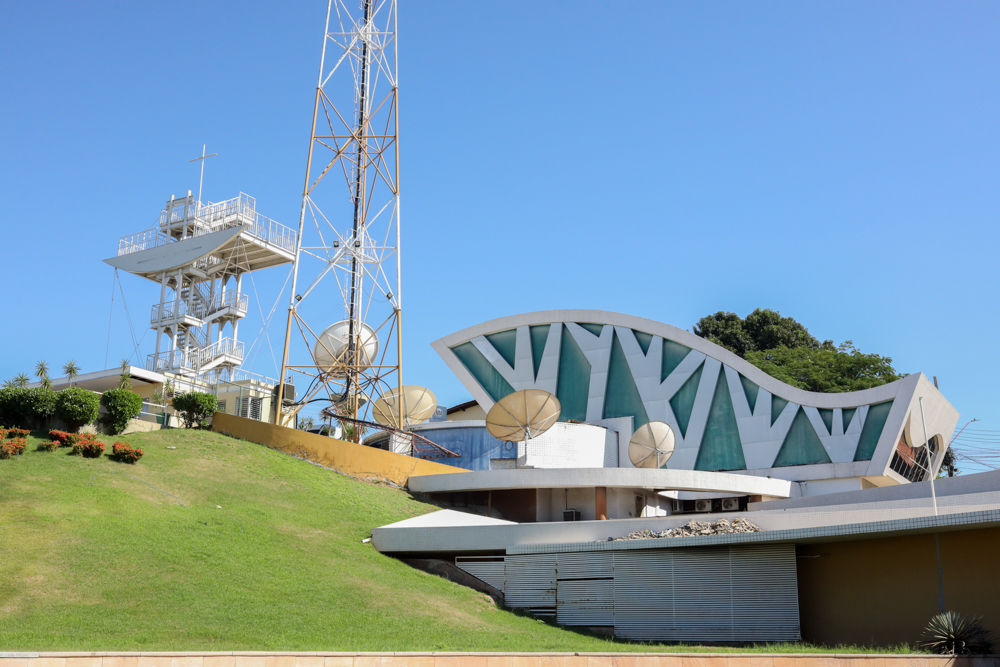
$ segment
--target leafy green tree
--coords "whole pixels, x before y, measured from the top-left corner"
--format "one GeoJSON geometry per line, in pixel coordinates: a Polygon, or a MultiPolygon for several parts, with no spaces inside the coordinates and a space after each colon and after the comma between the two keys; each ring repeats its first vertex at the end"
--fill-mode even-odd
{"type": "Polygon", "coordinates": [[[120,434],[127,426],[129,421],[140,414],[142,407],[142,398],[126,388],[117,388],[106,391],[101,397],[100,402],[108,414],[106,421],[110,426],[114,434],[120,434]]]}
{"type": "Polygon", "coordinates": [[[748,361],[773,377],[789,385],[815,392],[850,392],[878,386],[897,380],[901,377],[892,366],[892,359],[874,354],[864,354],[855,347],[851,341],[847,341],[836,349],[804,347],[790,348],[784,347],[747,353],[746,357],[748,361]]]}
{"type": "Polygon", "coordinates": [[[744,319],[734,313],[721,311],[700,319],[693,329],[694,333],[733,352],[741,357],[745,357],[748,352],[774,349],[779,347],[794,348],[803,347],[832,350],[836,349],[831,339],[821,343],[809,333],[806,327],[790,317],[783,317],[775,310],[757,308],[744,319]]]}
{"type": "Polygon", "coordinates": [[[192,392],[176,396],[172,400],[172,405],[181,415],[187,428],[195,426],[203,427],[207,425],[207,419],[212,416],[217,409],[217,399],[215,395],[202,392],[192,392]]]}

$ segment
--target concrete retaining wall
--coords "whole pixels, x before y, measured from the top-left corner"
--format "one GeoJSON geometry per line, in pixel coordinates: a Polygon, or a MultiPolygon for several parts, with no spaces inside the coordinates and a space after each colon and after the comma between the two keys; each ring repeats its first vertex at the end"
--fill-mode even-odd
{"type": "Polygon", "coordinates": [[[278,426],[264,422],[216,412],[213,418],[212,430],[263,445],[313,461],[353,476],[388,480],[404,486],[411,475],[431,475],[447,473],[469,472],[463,469],[423,459],[393,453],[291,428],[278,426]]]}
{"type": "Polygon", "coordinates": [[[962,658],[922,655],[808,654],[652,654],[648,653],[622,654],[519,653],[503,654],[469,653],[266,653],[259,652],[86,653],[32,653],[35,657],[0,657],[0,667],[1000,667],[1000,656],[962,658]]]}

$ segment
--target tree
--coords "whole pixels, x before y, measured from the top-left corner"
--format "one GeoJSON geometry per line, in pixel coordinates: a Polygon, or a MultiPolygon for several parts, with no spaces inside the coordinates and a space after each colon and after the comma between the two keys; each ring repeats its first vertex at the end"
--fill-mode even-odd
{"type": "Polygon", "coordinates": [[[875,354],[862,354],[849,340],[836,347],[831,339],[821,342],[809,333],[805,326],[790,317],[782,317],[778,311],[757,308],[744,319],[733,313],[721,311],[700,319],[693,329],[694,333],[733,352],[772,376],[790,385],[816,392],[847,392],[873,387],[897,380],[901,377],[891,365],[893,359],[875,354]]]}
{"type": "Polygon", "coordinates": [[[187,428],[195,426],[203,427],[207,426],[207,420],[217,409],[217,399],[215,395],[202,392],[191,392],[177,396],[172,399],[172,405],[181,415],[187,428]]]}
{"type": "Polygon", "coordinates": [[[847,341],[836,349],[803,347],[792,348],[782,347],[774,349],[750,352],[745,356],[748,361],[773,377],[789,385],[815,392],[846,392],[862,390],[896,381],[901,377],[891,365],[893,359],[875,354],[865,354],[854,347],[852,341],[847,341]]]}
{"type": "Polygon", "coordinates": [[[308,431],[314,428],[314,419],[310,416],[303,416],[298,419],[297,429],[308,431]]]}
{"type": "Polygon", "coordinates": [[[128,359],[122,359],[120,366],[121,371],[119,377],[118,388],[127,390],[131,389],[132,385],[130,371],[130,364],[128,359]]]}
{"type": "Polygon", "coordinates": [[[69,381],[69,386],[72,387],[74,379],[78,376],[80,370],[75,361],[71,359],[64,365],[62,369],[69,381]]]}
{"type": "Polygon", "coordinates": [[[782,317],[778,311],[757,308],[744,319],[734,313],[721,311],[700,319],[693,329],[694,333],[733,352],[741,357],[745,357],[747,352],[774,349],[780,347],[794,348],[803,347],[832,350],[836,349],[831,339],[821,343],[809,333],[806,328],[791,317],[782,317]]]}
{"type": "Polygon", "coordinates": [[[42,387],[47,389],[51,389],[51,384],[48,372],[48,368],[47,363],[43,360],[41,360],[36,363],[35,374],[38,378],[42,387]]]}
{"type": "Polygon", "coordinates": [[[115,388],[104,392],[100,400],[101,404],[106,410],[108,414],[106,420],[114,434],[119,434],[126,428],[130,420],[136,417],[141,413],[143,401],[141,397],[125,388],[115,388]]]}

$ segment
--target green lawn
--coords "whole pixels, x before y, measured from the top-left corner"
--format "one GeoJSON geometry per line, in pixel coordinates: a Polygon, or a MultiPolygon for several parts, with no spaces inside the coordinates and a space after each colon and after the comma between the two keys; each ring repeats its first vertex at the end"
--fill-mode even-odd
{"type": "MultiPolygon", "coordinates": [[[[23,456],[0,461],[0,650],[110,650],[621,651],[652,650],[648,645],[614,641],[566,630],[497,608],[485,595],[411,568],[363,543],[371,528],[434,510],[399,490],[357,481],[257,445],[209,432],[176,430],[126,437],[146,454],[136,466],[68,455],[68,448],[51,453],[35,451],[36,436],[23,456]]],[[[804,645],[757,647],[781,652],[822,650],[804,645]]],[[[667,650],[700,650],[673,645],[667,650]]],[[[110,451],[113,438],[102,438],[110,451]]]]}

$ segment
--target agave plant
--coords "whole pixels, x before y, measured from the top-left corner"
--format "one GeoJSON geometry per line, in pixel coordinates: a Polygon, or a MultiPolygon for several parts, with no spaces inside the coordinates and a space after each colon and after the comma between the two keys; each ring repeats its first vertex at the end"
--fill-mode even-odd
{"type": "Polygon", "coordinates": [[[79,375],[80,369],[76,364],[74,359],[73,361],[72,359],[63,366],[62,370],[66,375],[69,381],[69,385],[72,386],[75,378],[79,375]]]}
{"type": "Polygon", "coordinates": [[[983,625],[981,616],[964,616],[956,612],[950,611],[933,617],[925,629],[921,646],[937,654],[988,654],[992,652],[993,645],[989,631],[983,625]]]}

